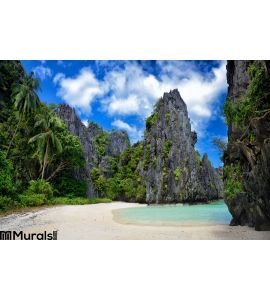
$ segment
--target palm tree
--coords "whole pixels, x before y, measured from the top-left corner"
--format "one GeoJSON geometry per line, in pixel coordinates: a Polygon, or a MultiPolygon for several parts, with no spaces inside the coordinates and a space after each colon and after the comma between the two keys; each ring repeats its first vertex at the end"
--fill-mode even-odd
{"type": "Polygon", "coordinates": [[[38,90],[40,86],[39,80],[33,77],[34,73],[32,71],[29,76],[25,75],[19,83],[15,84],[12,88],[12,92],[11,96],[14,102],[15,109],[17,109],[19,114],[19,120],[9,145],[6,155],[7,156],[17,132],[18,129],[23,116],[25,116],[32,112],[37,111],[40,105],[40,101],[38,96],[35,91],[38,90]]]}
{"type": "Polygon", "coordinates": [[[62,145],[60,139],[57,137],[56,132],[57,128],[61,126],[61,121],[52,113],[46,113],[46,114],[38,116],[38,119],[34,126],[42,128],[43,132],[38,134],[31,138],[30,137],[29,143],[36,142],[37,140],[37,154],[39,158],[42,167],[41,178],[44,179],[45,171],[50,162],[50,159],[52,159],[54,154],[61,153],[62,151],[62,145]]]}

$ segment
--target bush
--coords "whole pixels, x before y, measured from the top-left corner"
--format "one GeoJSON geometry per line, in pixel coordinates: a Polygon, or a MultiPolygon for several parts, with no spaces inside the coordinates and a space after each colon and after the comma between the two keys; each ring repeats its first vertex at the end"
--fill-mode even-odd
{"type": "Polygon", "coordinates": [[[236,181],[232,179],[228,179],[224,182],[225,188],[224,192],[227,199],[229,200],[233,200],[237,194],[243,192],[243,186],[241,182],[240,181],[236,181]]]}
{"type": "Polygon", "coordinates": [[[104,196],[104,195],[106,188],[106,178],[101,173],[100,169],[96,168],[92,168],[90,171],[90,176],[93,183],[95,187],[95,189],[98,193],[99,196],[104,196]]]}
{"type": "Polygon", "coordinates": [[[39,206],[45,204],[47,202],[46,195],[44,194],[23,194],[19,196],[20,202],[21,205],[25,207],[34,206],[39,206]]]}
{"type": "Polygon", "coordinates": [[[4,211],[14,206],[14,202],[11,198],[6,196],[1,196],[0,194],[0,211],[4,211]]]}
{"type": "Polygon", "coordinates": [[[6,195],[14,193],[15,188],[14,190],[13,173],[13,168],[12,163],[10,160],[6,159],[6,154],[4,151],[0,151],[0,195],[6,195]]]}
{"type": "Polygon", "coordinates": [[[80,197],[85,197],[86,195],[87,185],[85,180],[79,180],[73,177],[72,178],[72,174],[66,174],[60,178],[55,182],[54,187],[57,190],[53,193],[58,195],[56,196],[80,197]]]}
{"type": "Polygon", "coordinates": [[[71,205],[82,205],[89,204],[104,203],[108,203],[112,201],[111,199],[107,198],[89,198],[77,197],[73,198],[63,197],[53,197],[55,198],[51,198],[48,203],[51,204],[56,205],[54,204],[71,205]]]}
{"type": "Polygon", "coordinates": [[[49,182],[46,181],[42,179],[38,179],[40,180],[32,180],[31,179],[30,184],[26,192],[27,196],[28,195],[42,194],[45,195],[45,199],[50,199],[53,195],[53,189],[49,182]]]}
{"type": "Polygon", "coordinates": [[[239,164],[236,165],[229,165],[224,167],[224,179],[225,177],[224,184],[224,192],[225,196],[228,200],[232,200],[237,194],[243,192],[244,188],[242,182],[242,172],[239,164]]]}
{"type": "Polygon", "coordinates": [[[170,119],[170,113],[166,113],[165,116],[166,122],[169,123],[170,119]]]}
{"type": "Polygon", "coordinates": [[[94,143],[96,147],[99,157],[99,158],[103,157],[106,153],[106,149],[109,141],[109,134],[107,132],[101,131],[102,132],[98,133],[94,141],[94,143]]]}
{"type": "Polygon", "coordinates": [[[173,173],[174,173],[175,181],[178,182],[181,176],[181,171],[180,167],[179,167],[175,169],[173,173]]]}
{"type": "Polygon", "coordinates": [[[233,124],[239,127],[242,127],[247,124],[255,109],[255,104],[251,99],[250,97],[244,97],[240,99],[234,102],[233,102],[229,99],[227,99],[225,104],[224,107],[224,112],[227,124],[233,124]]]}
{"type": "Polygon", "coordinates": [[[167,159],[169,155],[170,150],[173,144],[174,143],[170,140],[166,140],[164,144],[163,151],[163,159],[167,159]]]}
{"type": "Polygon", "coordinates": [[[157,123],[158,117],[158,115],[159,114],[155,113],[153,114],[146,119],[146,129],[149,130],[150,130],[151,127],[157,123]]]}
{"type": "Polygon", "coordinates": [[[111,177],[113,178],[108,178],[106,184],[106,196],[114,200],[119,196],[120,192],[120,191],[119,181],[117,177],[111,177]]]}
{"type": "Polygon", "coordinates": [[[140,185],[137,187],[136,194],[136,198],[138,201],[143,200],[141,201],[145,201],[146,195],[146,187],[144,185],[140,185]]]}

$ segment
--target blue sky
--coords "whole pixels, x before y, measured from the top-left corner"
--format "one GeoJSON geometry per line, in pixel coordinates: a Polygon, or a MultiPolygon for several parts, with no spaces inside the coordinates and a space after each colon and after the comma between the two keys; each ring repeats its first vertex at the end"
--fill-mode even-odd
{"type": "Polygon", "coordinates": [[[21,61],[28,72],[33,71],[41,81],[41,89],[38,93],[42,101],[46,103],[66,103],[75,108],[82,121],[87,125],[87,120],[94,121],[101,125],[105,130],[118,129],[123,129],[127,131],[132,142],[142,139],[146,119],[151,113],[156,102],[165,92],[177,88],[187,105],[192,127],[198,134],[198,140],[196,147],[202,155],[207,152],[209,158],[216,167],[221,165],[218,152],[211,142],[214,137],[226,139],[227,129],[222,113],[222,108],[227,94],[226,71],[226,61],[80,61],[21,61]]]}

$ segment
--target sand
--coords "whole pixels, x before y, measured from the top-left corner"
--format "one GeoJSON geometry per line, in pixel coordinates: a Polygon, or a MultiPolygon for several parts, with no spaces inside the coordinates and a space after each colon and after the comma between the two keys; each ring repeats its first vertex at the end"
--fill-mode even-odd
{"type": "Polygon", "coordinates": [[[245,226],[240,226],[232,227],[228,225],[204,225],[196,226],[196,224],[189,226],[158,226],[127,224],[122,224],[113,213],[113,210],[123,208],[141,206],[139,204],[120,202],[114,202],[112,203],[106,203],[92,205],[58,206],[32,211],[21,213],[17,213],[2,217],[0,217],[0,230],[14,230],[19,231],[23,230],[26,233],[37,233],[47,231],[47,232],[58,231],[58,239],[67,240],[81,240],[85,239],[98,240],[170,240],[180,239],[182,240],[197,239],[227,239],[231,240],[235,239],[239,240],[244,239],[270,239],[270,232],[257,232],[253,229],[245,226]]]}

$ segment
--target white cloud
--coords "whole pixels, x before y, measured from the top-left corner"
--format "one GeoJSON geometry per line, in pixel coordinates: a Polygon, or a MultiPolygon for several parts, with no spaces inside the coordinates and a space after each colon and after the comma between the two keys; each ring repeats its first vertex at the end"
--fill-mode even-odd
{"type": "Polygon", "coordinates": [[[112,126],[116,127],[117,128],[122,130],[126,130],[128,132],[132,132],[132,133],[137,131],[136,127],[135,126],[131,126],[127,123],[119,119],[116,120],[112,122],[112,126]]]}
{"type": "Polygon", "coordinates": [[[53,79],[53,83],[56,84],[60,81],[65,78],[65,74],[61,73],[57,73],[54,77],[53,79]]]}
{"type": "Polygon", "coordinates": [[[143,135],[143,129],[138,129],[136,126],[132,126],[125,122],[119,119],[115,120],[110,124],[114,127],[118,129],[127,131],[127,133],[128,133],[132,143],[138,142],[137,141],[142,139],[143,135]]]}
{"type": "Polygon", "coordinates": [[[82,123],[87,127],[88,127],[88,120],[81,120],[82,123]]]}
{"type": "Polygon", "coordinates": [[[91,113],[91,105],[96,97],[103,95],[105,91],[105,86],[97,80],[95,76],[92,71],[88,68],[83,68],[77,76],[72,78],[68,78],[62,73],[57,73],[53,80],[55,84],[59,86],[57,93],[57,95],[63,99],[72,107],[78,108],[86,112],[91,113]]]}
{"type": "Polygon", "coordinates": [[[111,91],[111,96],[102,101],[102,109],[112,115],[139,115],[144,117],[150,114],[157,98],[162,95],[157,79],[152,74],[145,74],[140,66],[134,63],[127,62],[124,69],[113,70],[106,75],[104,80],[107,84],[107,88],[111,91]]]}
{"type": "MultiPolygon", "coordinates": [[[[136,95],[130,95],[126,97],[128,98],[116,98],[114,94],[113,96],[108,99],[108,105],[106,108],[110,115],[120,114],[122,115],[126,115],[137,114],[140,108],[139,106],[140,102],[140,98],[139,100],[136,95]]],[[[103,103],[105,102],[104,100],[103,103]]]]}
{"type": "Polygon", "coordinates": [[[201,136],[204,134],[209,120],[215,116],[216,106],[220,93],[225,92],[227,88],[225,62],[221,62],[219,66],[213,69],[206,74],[199,72],[195,63],[186,61],[157,61],[159,69],[158,75],[150,74],[144,71],[142,65],[136,62],[123,62],[121,68],[116,64],[110,64],[110,68],[106,68],[107,62],[99,62],[97,65],[104,68],[106,74],[103,80],[98,80],[90,68],[83,68],[77,76],[72,78],[67,78],[64,74],[59,73],[54,77],[54,81],[59,87],[57,94],[73,107],[77,107],[85,112],[90,112],[92,103],[99,97],[101,111],[111,116],[124,116],[137,115],[143,120],[150,115],[156,102],[164,93],[177,88],[181,95],[187,106],[193,129],[201,136]]]}
{"type": "Polygon", "coordinates": [[[37,66],[34,68],[33,69],[34,74],[40,78],[42,80],[43,80],[47,77],[51,77],[52,75],[52,70],[48,67],[44,66],[45,62],[43,60],[42,65],[37,66]]]}
{"type": "Polygon", "coordinates": [[[111,92],[111,96],[102,100],[102,109],[111,115],[138,115],[145,118],[151,114],[154,104],[164,93],[176,88],[178,89],[184,101],[186,102],[193,129],[197,131],[199,135],[202,135],[209,120],[213,115],[213,105],[217,100],[220,93],[225,91],[227,87],[226,80],[226,75],[225,62],[221,63],[219,67],[212,69],[212,76],[206,77],[196,70],[194,63],[188,62],[167,61],[163,62],[158,62],[160,69],[159,77],[145,73],[139,64],[135,63],[126,63],[125,68],[109,72],[105,78],[108,88],[111,92]]]}

